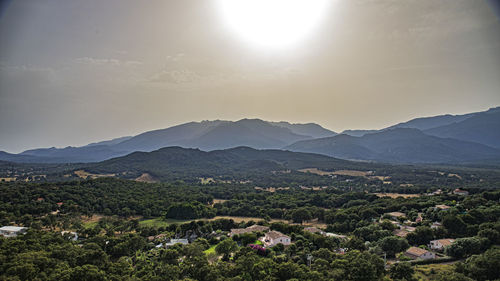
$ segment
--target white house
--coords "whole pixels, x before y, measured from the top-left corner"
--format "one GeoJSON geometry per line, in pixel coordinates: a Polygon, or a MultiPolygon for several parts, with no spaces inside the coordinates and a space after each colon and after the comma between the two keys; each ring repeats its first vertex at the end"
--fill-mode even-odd
{"type": "Polygon", "coordinates": [[[268,247],[272,247],[280,243],[286,246],[291,244],[291,238],[288,236],[280,232],[276,231],[271,231],[267,233],[266,233],[264,237],[261,239],[265,246],[268,247]]]}
{"type": "Polygon", "coordinates": [[[187,239],[170,239],[170,242],[165,243],[161,243],[156,246],[158,248],[163,247],[167,248],[174,245],[179,243],[185,245],[189,244],[189,240],[187,239]]]}
{"type": "Polygon", "coordinates": [[[17,235],[26,233],[27,229],[28,229],[27,227],[9,226],[4,226],[0,228],[0,235],[2,235],[5,237],[16,237],[17,235]]]}
{"type": "Polygon", "coordinates": [[[73,241],[77,241],[79,237],[77,232],[67,231],[63,231],[61,233],[63,236],[67,235],[67,237],[73,241]]]}
{"type": "Polygon", "coordinates": [[[337,238],[341,240],[344,240],[348,238],[346,235],[342,235],[328,232],[325,235],[328,237],[333,237],[337,238]]]}
{"type": "Polygon", "coordinates": [[[441,251],[445,249],[444,248],[452,244],[455,240],[453,239],[437,239],[439,240],[434,240],[430,241],[429,247],[433,250],[437,250],[441,251]]]}
{"type": "Polygon", "coordinates": [[[423,260],[429,259],[433,259],[435,258],[435,254],[431,252],[421,248],[415,247],[410,247],[404,254],[412,259],[425,259],[423,260]]]}
{"type": "Polygon", "coordinates": [[[462,190],[458,188],[454,190],[453,193],[453,194],[465,196],[469,195],[469,192],[464,190],[462,190]]]}
{"type": "Polygon", "coordinates": [[[436,229],[443,226],[442,225],[440,222],[434,222],[431,226],[432,229],[436,229]]]}

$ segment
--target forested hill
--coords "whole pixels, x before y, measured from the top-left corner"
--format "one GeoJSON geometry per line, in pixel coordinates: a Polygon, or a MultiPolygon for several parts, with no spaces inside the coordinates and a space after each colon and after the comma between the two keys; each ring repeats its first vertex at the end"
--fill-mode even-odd
{"type": "Polygon", "coordinates": [[[148,173],[160,178],[164,178],[170,175],[199,176],[230,175],[237,173],[268,172],[294,170],[306,168],[341,169],[372,169],[376,167],[382,167],[382,165],[349,161],[316,154],[276,150],[258,150],[247,147],[239,147],[230,149],[207,152],[196,149],[189,149],[178,147],[168,147],[151,152],[135,152],[128,155],[93,164],[88,164],[86,170],[97,173],[128,174],[132,176],[148,173]]]}

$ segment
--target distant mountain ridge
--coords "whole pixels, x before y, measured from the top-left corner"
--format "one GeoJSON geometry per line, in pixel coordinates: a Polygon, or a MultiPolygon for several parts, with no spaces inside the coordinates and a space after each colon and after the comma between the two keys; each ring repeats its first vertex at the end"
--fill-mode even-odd
{"type": "Polygon", "coordinates": [[[413,119],[379,130],[347,130],[339,135],[314,123],[296,124],[285,122],[270,122],[258,119],[242,119],[238,121],[218,120],[186,123],[164,129],[150,131],[134,136],[125,137],[94,143],[81,147],[47,148],[27,150],[19,154],[0,152],[0,160],[15,162],[40,163],[80,163],[97,162],[127,155],[134,152],[150,152],[166,147],[196,148],[205,151],[220,150],[243,146],[259,149],[283,149],[295,151],[317,153],[344,159],[349,159],[396,163],[471,163],[479,161],[500,162],[500,106],[486,111],[459,115],[443,115],[413,119]]]}
{"type": "Polygon", "coordinates": [[[131,137],[125,137],[94,143],[81,147],[47,148],[27,150],[19,154],[0,153],[0,160],[16,162],[46,163],[69,162],[97,162],[116,157],[123,156],[136,151],[150,152],[165,147],[178,146],[186,148],[197,148],[208,151],[213,150],[231,148],[239,146],[246,146],[258,149],[279,149],[296,141],[310,139],[319,137],[335,135],[336,133],[313,123],[305,124],[291,124],[287,122],[269,122],[258,119],[244,119],[237,121],[226,121],[222,120],[195,122],[191,122],[167,128],[147,132],[131,137]]]}
{"type": "Polygon", "coordinates": [[[297,142],[284,148],[292,151],[313,153],[317,153],[343,159],[358,160],[368,160],[380,162],[397,163],[461,163],[485,159],[500,158],[500,150],[482,144],[454,139],[448,138],[441,138],[428,135],[417,129],[407,128],[396,128],[380,132],[367,134],[360,137],[356,137],[343,134],[332,137],[310,140],[306,140],[297,142]]]}
{"type": "Polygon", "coordinates": [[[362,136],[369,133],[374,133],[388,130],[398,128],[412,128],[417,129],[428,132],[433,129],[450,125],[464,121],[470,118],[478,115],[482,115],[487,114],[496,113],[500,111],[500,106],[495,108],[491,108],[487,111],[470,113],[461,115],[452,115],[448,114],[429,117],[423,117],[412,119],[406,122],[399,123],[379,130],[345,130],[341,133],[353,136],[362,136]]]}

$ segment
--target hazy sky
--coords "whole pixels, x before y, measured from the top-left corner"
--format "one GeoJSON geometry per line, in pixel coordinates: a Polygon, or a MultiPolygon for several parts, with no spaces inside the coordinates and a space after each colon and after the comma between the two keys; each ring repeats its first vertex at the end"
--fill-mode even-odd
{"type": "Polygon", "coordinates": [[[317,25],[303,40],[285,48],[269,48],[252,45],[242,39],[221,17],[220,10],[214,1],[182,0],[173,1],[99,0],[21,0],[0,3],[0,150],[18,152],[28,148],[87,144],[94,141],[129,135],[186,122],[217,119],[237,120],[245,117],[276,121],[315,122],[335,131],[347,129],[376,129],[417,117],[448,113],[457,114],[483,110],[500,105],[500,25],[498,15],[486,0],[333,0],[317,25]]]}

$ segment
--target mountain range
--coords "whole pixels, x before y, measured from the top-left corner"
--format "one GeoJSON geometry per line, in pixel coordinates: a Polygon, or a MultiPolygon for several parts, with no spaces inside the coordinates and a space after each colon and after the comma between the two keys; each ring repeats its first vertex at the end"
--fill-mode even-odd
{"type": "Polygon", "coordinates": [[[257,119],[244,119],[237,121],[226,121],[222,120],[195,122],[191,122],[163,129],[150,131],[134,136],[128,136],[100,142],[92,143],[82,147],[46,148],[28,150],[18,154],[0,152],[0,160],[15,162],[40,163],[74,163],[97,162],[130,154],[136,152],[150,152],[166,147],[196,148],[202,151],[212,151],[244,146],[259,149],[277,149],[321,154],[343,159],[393,163],[465,163],[487,161],[500,159],[500,106],[486,111],[459,115],[444,115],[414,119],[379,130],[347,130],[339,134],[313,123],[303,124],[293,124],[286,122],[270,122],[257,119]]]}

